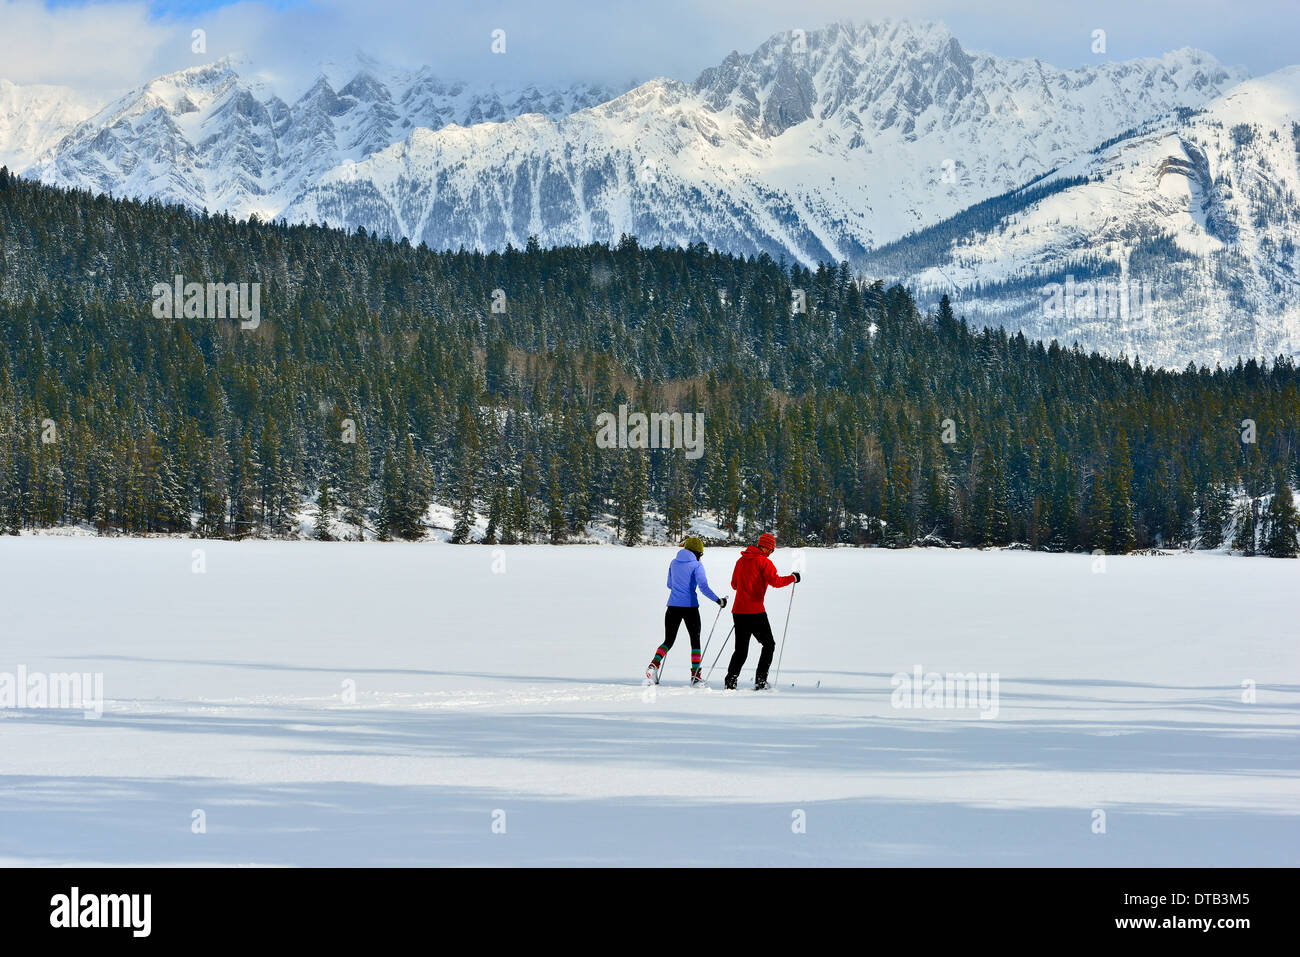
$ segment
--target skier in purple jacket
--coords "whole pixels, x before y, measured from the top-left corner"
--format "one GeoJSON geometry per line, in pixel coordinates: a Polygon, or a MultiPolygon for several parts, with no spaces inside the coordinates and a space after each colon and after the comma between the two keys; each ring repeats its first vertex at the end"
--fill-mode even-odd
{"type": "Polygon", "coordinates": [[[722,608],[726,608],[727,598],[717,596],[710,588],[702,561],[703,543],[698,537],[689,537],[669,567],[667,582],[670,594],[665,615],[665,636],[646,672],[647,681],[658,684],[662,661],[673,645],[681,623],[685,622],[692,645],[691,670],[691,685],[702,684],[700,639],[701,625],[696,588],[722,608]]]}

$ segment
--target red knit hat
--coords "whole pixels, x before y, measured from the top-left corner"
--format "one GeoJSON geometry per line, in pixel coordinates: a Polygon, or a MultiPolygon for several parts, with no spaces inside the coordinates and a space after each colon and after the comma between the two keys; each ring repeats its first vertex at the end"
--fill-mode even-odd
{"type": "Polygon", "coordinates": [[[775,550],[776,546],[776,538],[770,533],[762,533],[759,538],[757,544],[759,548],[771,551],[775,550]]]}

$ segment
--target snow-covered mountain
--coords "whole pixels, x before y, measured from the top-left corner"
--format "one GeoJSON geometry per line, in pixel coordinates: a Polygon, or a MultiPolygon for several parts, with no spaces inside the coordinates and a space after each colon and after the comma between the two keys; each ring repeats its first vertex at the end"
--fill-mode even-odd
{"type": "Polygon", "coordinates": [[[1182,107],[1200,106],[1243,78],[1204,53],[1185,49],[1162,57],[1063,71],[1040,62],[968,53],[942,24],[884,21],[865,25],[842,23],[805,34],[777,34],[748,56],[734,53],[689,84],[658,78],[607,103],[560,118],[527,115],[487,127],[414,130],[402,143],[329,172],[288,206],[288,218],[372,229],[441,247],[496,248],[537,235],[544,244],[618,239],[624,231],[650,243],[683,244],[698,241],[740,253],[766,252],[811,263],[821,259],[860,261],[868,249],[930,224],[1079,157],[1080,153],[1134,125],[1182,107]]]}
{"type": "Polygon", "coordinates": [[[191,207],[366,229],[442,248],[498,249],[537,236],[544,245],[618,240],[624,233],[667,246],[703,242],[722,250],[802,261],[846,260],[869,276],[905,280],[932,302],[944,290],[969,318],[1168,365],[1297,352],[1300,266],[1291,233],[1300,214],[1294,72],[1285,71],[1255,82],[1197,50],[1063,71],[1042,62],[968,52],[942,24],[887,20],[775,35],[748,55],[733,53],[690,83],[660,78],[630,89],[484,90],[360,58],[323,67],[318,80],[291,104],[279,98],[249,66],[228,60],[162,77],[121,97],[62,134],[70,114],[30,107],[0,143],[28,161],[9,164],[47,183],[183,203],[191,207]],[[1138,305],[1113,318],[1057,301],[1084,279],[1106,279],[1138,295],[1138,305]]]}
{"type": "Polygon", "coordinates": [[[18,85],[0,78],[0,166],[6,166],[15,171],[24,170],[39,156],[52,147],[78,124],[92,114],[96,106],[80,94],[68,88],[45,85],[18,85]]]}
{"type": "Polygon", "coordinates": [[[369,228],[446,247],[497,248],[535,234],[545,243],[618,239],[622,232],[677,245],[699,240],[737,252],[765,251],[810,262],[825,258],[859,260],[866,251],[1051,170],[1124,129],[1179,107],[1199,106],[1243,78],[1199,51],[1063,71],[1040,62],[968,53],[942,24],[888,21],[774,35],[750,55],[732,54],[689,84],[660,78],[623,94],[602,88],[478,90],[419,71],[397,70],[364,58],[323,68],[319,79],[290,106],[242,64],[226,60],[159,78],[121,97],[81,123],[26,171],[46,183],[160,198],[189,206],[369,228]]]}
{"type": "Polygon", "coordinates": [[[75,127],[25,172],[48,184],[145,197],[244,216],[255,213],[266,219],[280,214],[291,198],[341,163],[360,160],[404,138],[411,129],[505,121],[526,112],[560,116],[610,98],[618,91],[590,85],[552,91],[530,86],[517,89],[471,89],[465,83],[442,80],[428,70],[404,71],[359,56],[353,63],[325,65],[316,81],[290,106],[245,64],[233,58],[163,76],[123,95],[75,127]]]}
{"type": "Polygon", "coordinates": [[[1181,114],[1131,132],[1061,167],[1053,175],[878,251],[865,262],[869,273],[903,280],[931,302],[946,291],[959,311],[978,321],[1024,330],[1030,337],[1080,343],[1171,367],[1243,356],[1300,355],[1300,103],[1300,65],[1238,85],[1197,112],[1181,114]]]}

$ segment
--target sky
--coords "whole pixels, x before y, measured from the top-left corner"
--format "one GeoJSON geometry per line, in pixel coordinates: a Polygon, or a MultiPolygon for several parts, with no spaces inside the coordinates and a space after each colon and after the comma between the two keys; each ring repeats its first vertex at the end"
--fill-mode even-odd
{"type": "Polygon", "coordinates": [[[1206,50],[1227,65],[1243,65],[1255,76],[1300,61],[1300,4],[1293,0],[1179,0],[1089,0],[1088,4],[1037,0],[888,0],[422,0],[94,0],[0,0],[0,77],[16,83],[63,84],[103,99],[160,75],[230,54],[247,57],[287,99],[304,91],[325,61],[347,63],[358,49],[381,60],[413,67],[429,65],[440,75],[481,84],[600,82],[625,83],[663,75],[689,80],[734,50],[748,51],[776,32],[798,29],[813,30],[840,19],[860,21],[888,16],[943,21],[967,50],[1041,59],[1063,68],[1157,54],[1187,46],[1206,50]],[[505,53],[492,53],[494,30],[504,30],[505,53]],[[1096,30],[1105,30],[1106,52],[1093,51],[1096,30]],[[202,50],[195,52],[194,30],[202,30],[202,50]]]}

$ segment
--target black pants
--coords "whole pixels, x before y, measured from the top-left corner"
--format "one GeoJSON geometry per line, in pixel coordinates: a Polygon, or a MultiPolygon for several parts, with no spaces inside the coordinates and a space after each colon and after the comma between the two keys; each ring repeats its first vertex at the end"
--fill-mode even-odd
{"type": "Polygon", "coordinates": [[[690,639],[692,650],[692,671],[699,669],[701,654],[700,638],[701,634],[701,619],[698,607],[668,606],[665,615],[665,637],[654,658],[655,663],[661,662],[673,645],[681,623],[685,623],[690,639]]]}
{"type": "Polygon", "coordinates": [[[750,637],[756,638],[762,648],[757,666],[756,681],[765,681],[771,664],[775,649],[775,641],[766,612],[749,614],[733,614],[735,628],[735,650],[729,664],[727,678],[736,679],[745,663],[749,649],[750,637]]]}

